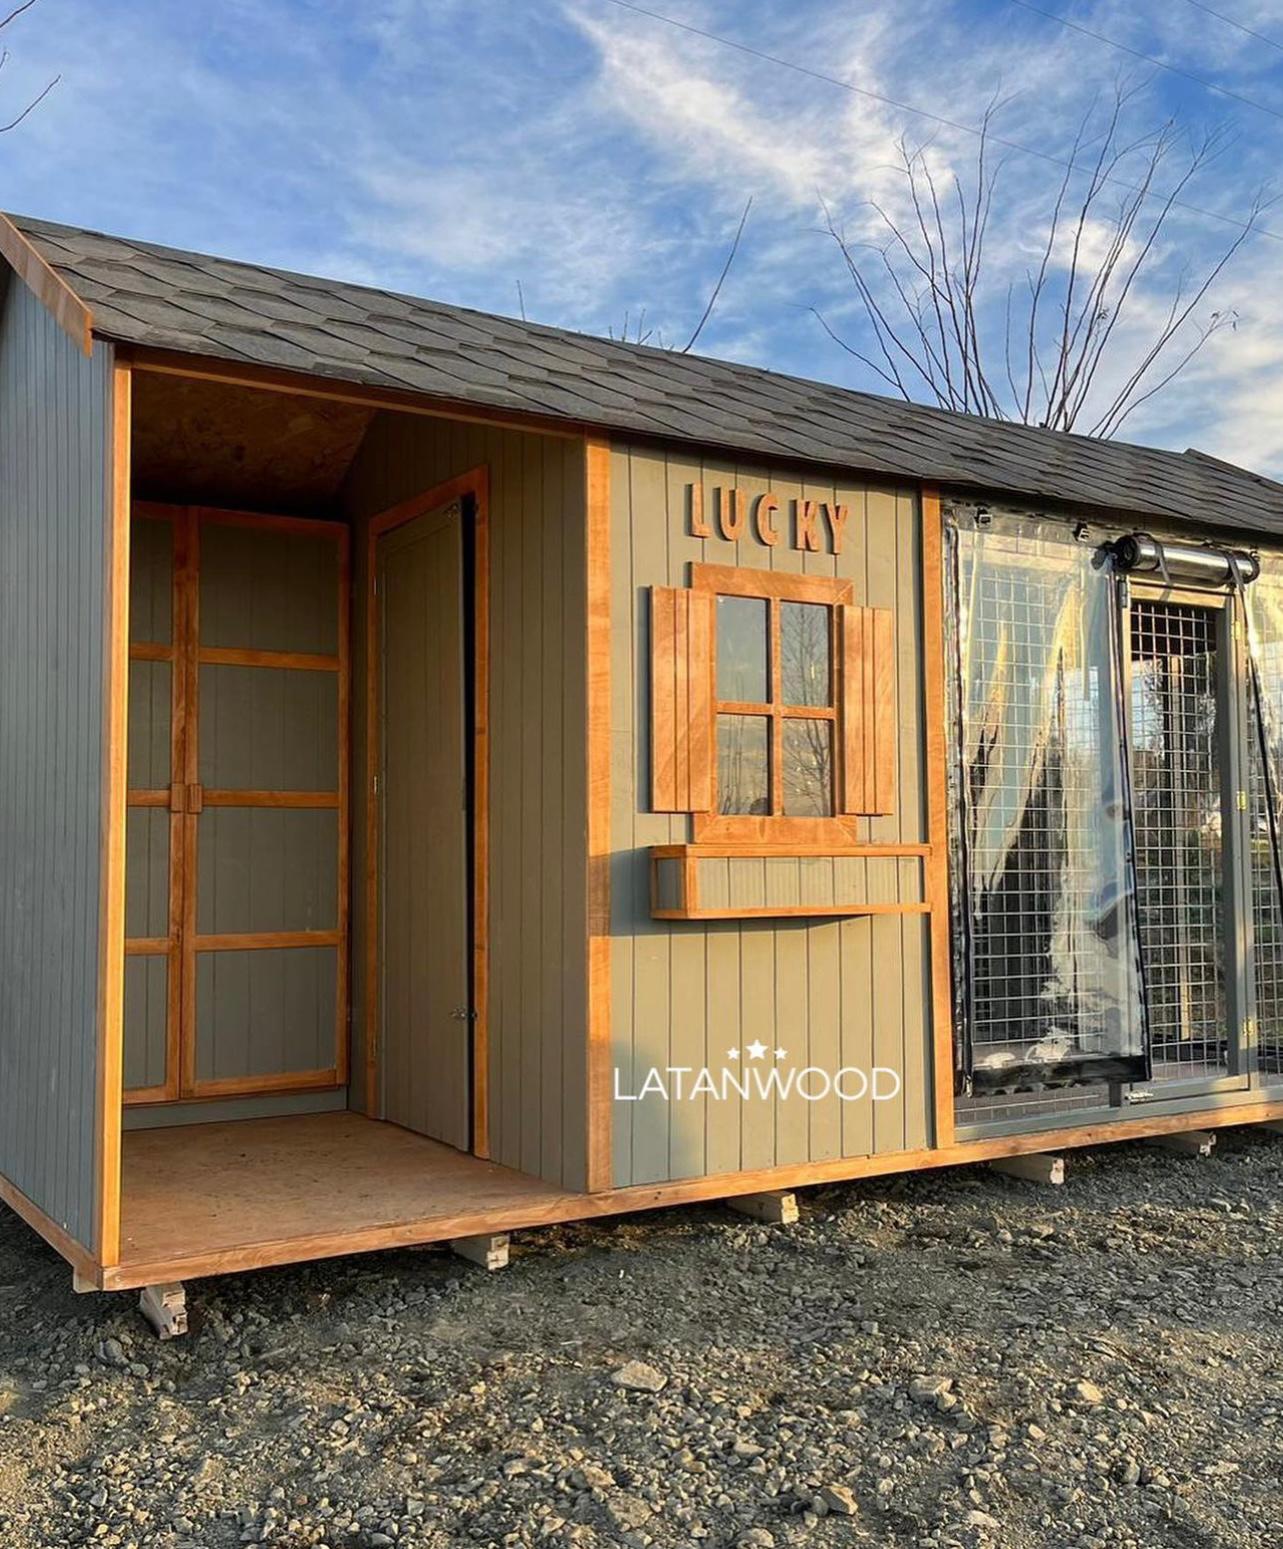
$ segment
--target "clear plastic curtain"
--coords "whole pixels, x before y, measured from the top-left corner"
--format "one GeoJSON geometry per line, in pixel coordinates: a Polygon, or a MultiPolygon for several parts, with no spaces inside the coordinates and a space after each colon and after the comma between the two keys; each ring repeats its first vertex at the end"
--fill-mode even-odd
{"type": "Polygon", "coordinates": [[[1075,539],[1065,526],[1035,518],[975,513],[960,507],[949,517],[955,717],[953,826],[956,972],[961,1070],[973,1091],[1005,1091],[1146,1076],[1142,985],[1138,953],[1113,576],[1100,548],[1075,539]]]}

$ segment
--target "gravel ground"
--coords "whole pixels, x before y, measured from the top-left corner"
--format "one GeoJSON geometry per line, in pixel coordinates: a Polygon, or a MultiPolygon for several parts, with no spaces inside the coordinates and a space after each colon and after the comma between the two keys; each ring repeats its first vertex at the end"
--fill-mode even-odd
{"type": "Polygon", "coordinates": [[[1118,1546],[1276,1545],[1283,1542],[1283,1275],[1277,1254],[1283,1207],[1283,1137],[1227,1130],[1210,1162],[1129,1145],[1071,1157],[1068,1186],[1056,1191],[973,1168],[810,1191],[799,1227],[761,1227],[714,1206],[520,1235],[509,1270],[491,1276],[437,1249],[391,1253],[205,1282],[191,1288],[192,1335],[167,1345],[153,1340],[128,1297],[74,1296],[68,1270],[13,1215],[0,1210],[0,1547],[102,1545],[211,1549],[248,1542],[336,1549],[465,1544],[1118,1546]]]}

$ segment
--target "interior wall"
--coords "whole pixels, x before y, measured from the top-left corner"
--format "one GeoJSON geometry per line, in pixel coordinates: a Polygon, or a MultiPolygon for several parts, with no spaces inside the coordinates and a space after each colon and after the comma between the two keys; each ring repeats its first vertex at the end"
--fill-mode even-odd
{"type": "MultiPolygon", "coordinates": [[[[691,841],[690,817],[650,812],[649,588],[688,585],[690,561],[851,578],[856,603],[892,609],[897,653],[897,769],[894,813],[859,820],[862,842],[926,842],[922,658],[921,517],[915,490],[807,480],[760,465],[669,455],[647,448],[616,445],[611,458],[612,632],[612,1059],[618,1095],[611,1105],[615,1186],[915,1149],[929,1143],[931,1110],[928,922],[926,915],[757,919],[698,922],[654,920],[650,911],[649,846],[691,841]],[[897,1100],[880,1101],[683,1097],[640,1094],[651,1068],[711,1069],[740,1068],[727,1054],[757,1041],[787,1050],[787,1066],[894,1068],[903,1083],[897,1100]],[[702,484],[705,516],[716,533],[715,490],[738,488],[749,502],[770,489],[779,497],[781,540],[771,548],[749,533],[738,542],[690,536],[687,487],[702,484]],[[843,502],[849,509],[841,555],[833,555],[822,515],[822,552],[800,552],[793,544],[793,500],[843,502]]],[[[919,858],[894,861],[898,899],[921,897],[919,858]]],[[[795,898],[812,897],[824,859],[798,859],[795,898]]]]}
{"type": "Polygon", "coordinates": [[[4,269],[0,302],[0,1172],[80,1244],[92,1249],[95,1234],[100,924],[103,792],[103,637],[110,484],[110,348],[99,343],[87,359],[25,286],[4,269]]]}
{"type": "Polygon", "coordinates": [[[583,1187],[585,1173],[586,1048],[586,581],[584,450],[580,441],[383,411],[373,419],[344,486],[345,504],[353,519],[355,624],[353,639],[353,1107],[364,1107],[365,909],[365,732],[367,530],[370,517],[483,464],[490,473],[490,588],[489,727],[490,732],[489,1089],[490,1154],[494,1160],[568,1187],[583,1187]]]}

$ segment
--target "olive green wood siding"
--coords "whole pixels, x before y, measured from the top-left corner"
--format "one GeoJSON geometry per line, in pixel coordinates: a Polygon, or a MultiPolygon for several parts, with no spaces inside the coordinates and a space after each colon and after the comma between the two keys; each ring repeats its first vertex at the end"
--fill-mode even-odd
{"type": "Polygon", "coordinates": [[[573,440],[385,413],[375,416],[349,477],[346,501],[353,514],[356,623],[354,634],[354,823],[353,1076],[359,1083],[363,1061],[364,953],[364,845],[365,519],[483,464],[490,473],[490,930],[489,1013],[490,1153],[497,1161],[573,1188],[585,1178],[586,1094],[586,564],[583,443],[573,440]]]}
{"type": "MultiPolygon", "coordinates": [[[[637,1095],[650,1067],[742,1068],[726,1054],[756,1041],[788,1052],[780,1067],[888,1066],[902,1077],[900,1099],[880,1103],[751,1098],[615,1101],[612,1106],[614,1184],[619,1186],[833,1158],[897,1152],[927,1144],[930,1107],[927,925],[924,915],[697,922],[660,921],[650,917],[649,846],[690,841],[690,819],[649,811],[649,587],[687,585],[691,561],[851,578],[855,602],[893,610],[897,653],[897,763],[893,814],[858,820],[862,839],[875,843],[925,842],[921,657],[921,533],[917,497],[910,491],[797,478],[757,465],[687,458],[616,444],[611,467],[612,623],[612,1045],[620,1092],[637,1095]],[[709,522],[715,521],[714,489],[736,487],[751,498],[770,489],[781,499],[779,545],[767,548],[751,534],[737,542],[689,536],[687,486],[702,481],[709,522]],[[792,500],[841,501],[850,507],[842,555],[832,556],[822,516],[823,553],[792,548],[792,500]]],[[[822,862],[772,863],[771,895],[802,901],[827,888],[822,862]]],[[[920,896],[920,860],[865,862],[867,886],[906,900],[920,896]]],[[[764,873],[738,862],[722,874],[730,903],[749,907],[760,900],[764,873]]]]}
{"type": "Polygon", "coordinates": [[[0,1172],[77,1241],[92,1249],[95,1232],[101,863],[103,795],[103,627],[109,503],[110,351],[100,344],[87,360],[30,292],[7,272],[0,304],[0,1172]]]}

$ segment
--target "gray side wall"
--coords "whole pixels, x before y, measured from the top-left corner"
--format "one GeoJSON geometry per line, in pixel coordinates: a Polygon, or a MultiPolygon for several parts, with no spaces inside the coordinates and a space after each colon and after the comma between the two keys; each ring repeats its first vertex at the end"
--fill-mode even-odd
{"type": "Polygon", "coordinates": [[[101,345],[88,361],[22,283],[10,277],[0,305],[0,1172],[82,1245],[92,1248],[95,1228],[96,1110],[101,879],[103,619],[109,489],[110,353],[101,345]]]}
{"type": "Polygon", "coordinates": [[[581,1186],[585,1172],[586,916],[585,584],[584,449],[579,441],[381,412],[372,423],[347,482],[347,503],[354,519],[353,1001],[353,1101],[362,1102],[364,979],[364,813],[366,518],[482,464],[490,469],[490,738],[490,1151],[494,1160],[569,1187],[581,1186]]]}
{"type": "MultiPolygon", "coordinates": [[[[863,839],[884,844],[926,840],[921,665],[921,530],[916,494],[907,489],[806,482],[758,465],[692,460],[617,444],[611,465],[612,621],[612,1042],[618,1092],[636,1097],[650,1067],[737,1068],[726,1052],[757,1041],[788,1051],[782,1067],[885,1066],[901,1074],[901,1097],[881,1103],[791,1098],[647,1098],[611,1104],[616,1186],[849,1156],[892,1153],[927,1144],[930,1114],[928,928],[924,915],[699,922],[656,921],[650,917],[648,847],[690,840],[689,818],[649,812],[649,587],[687,585],[692,560],[852,578],[855,601],[894,611],[898,661],[897,801],[893,815],[860,820],[863,839]],[[736,486],[750,497],[771,488],[781,499],[779,547],[688,536],[686,487],[703,480],[706,517],[714,522],[714,489],[736,486]],[[844,501],[851,509],[841,556],[792,549],[791,500],[844,501]]],[[[900,901],[921,897],[920,860],[893,861],[900,901]]],[[[815,864],[799,861],[790,896],[808,897],[815,864]]]]}

